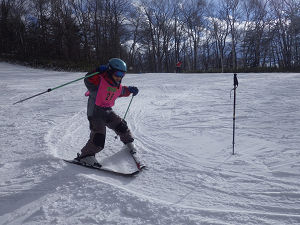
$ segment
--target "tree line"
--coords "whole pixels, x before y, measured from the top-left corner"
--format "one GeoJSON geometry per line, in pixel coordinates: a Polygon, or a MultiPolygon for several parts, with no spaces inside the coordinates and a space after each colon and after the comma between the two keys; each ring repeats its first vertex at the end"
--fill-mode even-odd
{"type": "Polygon", "coordinates": [[[125,0],[0,0],[0,56],[2,60],[17,60],[27,62],[32,64],[66,69],[83,70],[88,70],[97,65],[105,63],[112,57],[119,57],[126,61],[130,71],[135,72],[174,72],[176,62],[181,61],[183,70],[187,72],[227,72],[250,71],[300,71],[300,0],[141,0],[137,1],[125,0]]]}

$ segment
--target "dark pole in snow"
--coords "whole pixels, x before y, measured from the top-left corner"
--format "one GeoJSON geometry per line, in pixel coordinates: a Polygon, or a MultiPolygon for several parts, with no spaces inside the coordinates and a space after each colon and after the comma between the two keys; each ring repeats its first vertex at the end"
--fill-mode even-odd
{"type": "Polygon", "coordinates": [[[235,122],[236,114],[235,116],[236,106],[236,88],[238,87],[238,83],[237,74],[234,74],[234,88],[231,90],[234,90],[234,97],[233,112],[233,139],[232,143],[233,149],[233,153],[232,153],[234,156],[235,152],[235,122]]]}
{"type": "Polygon", "coordinates": [[[63,84],[53,88],[49,88],[49,89],[43,92],[41,92],[39,93],[24,99],[18,101],[12,104],[14,105],[18,103],[20,103],[30,99],[46,93],[54,90],[65,86],[78,81],[83,79],[86,78],[93,76],[99,73],[100,72],[96,72],[94,73],[93,73],[89,75],[81,77],[77,79],[63,84]]]}

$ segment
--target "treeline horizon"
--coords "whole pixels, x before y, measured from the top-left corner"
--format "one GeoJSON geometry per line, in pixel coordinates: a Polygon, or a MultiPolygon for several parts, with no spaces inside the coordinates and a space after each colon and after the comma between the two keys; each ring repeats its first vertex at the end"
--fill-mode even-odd
{"type": "Polygon", "coordinates": [[[274,72],[281,71],[296,72],[300,71],[300,0],[162,0],[141,0],[137,1],[125,0],[0,0],[0,60],[17,61],[37,67],[50,67],[54,69],[88,71],[101,64],[107,63],[108,59],[114,57],[119,57],[127,63],[129,72],[174,72],[177,61],[182,61],[182,71],[187,72],[274,72]]]}

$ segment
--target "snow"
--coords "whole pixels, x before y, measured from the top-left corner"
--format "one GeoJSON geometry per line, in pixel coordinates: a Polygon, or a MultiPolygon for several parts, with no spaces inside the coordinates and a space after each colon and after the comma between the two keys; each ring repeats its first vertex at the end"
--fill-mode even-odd
{"type": "MultiPolygon", "coordinates": [[[[236,154],[232,156],[232,121],[233,99],[230,99],[230,91],[233,86],[233,74],[127,74],[122,84],[139,86],[140,93],[134,98],[126,119],[135,137],[140,154],[149,168],[134,178],[121,177],[65,163],[62,158],[73,159],[85,143],[89,134],[88,122],[86,118],[86,105],[87,99],[84,95],[86,88],[81,81],[15,105],[14,102],[83,76],[84,73],[57,72],[31,68],[0,62],[0,148],[1,152],[0,165],[0,224],[122,224],[126,225],[137,224],[185,225],[206,224],[300,224],[300,74],[293,73],[251,74],[238,74],[240,84],[237,89],[236,128],[236,154]]],[[[115,139],[115,134],[108,130],[105,149],[97,156],[103,166],[122,171],[134,171],[134,165],[120,141],[115,139]]],[[[114,109],[121,116],[125,114],[130,98],[117,99],[114,109]]]]}

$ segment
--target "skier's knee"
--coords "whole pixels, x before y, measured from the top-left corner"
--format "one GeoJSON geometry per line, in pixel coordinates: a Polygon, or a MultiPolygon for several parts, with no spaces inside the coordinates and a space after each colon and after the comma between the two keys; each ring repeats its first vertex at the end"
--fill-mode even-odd
{"type": "Polygon", "coordinates": [[[94,145],[98,146],[96,147],[100,147],[104,148],[105,142],[105,136],[104,134],[96,133],[93,138],[93,141],[94,145]]]}
{"type": "Polygon", "coordinates": [[[125,120],[122,120],[117,126],[115,130],[116,130],[117,133],[123,133],[127,132],[128,128],[127,123],[125,120]]]}

